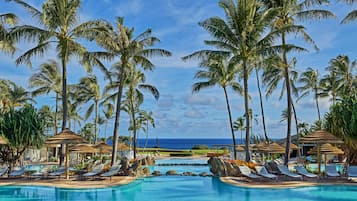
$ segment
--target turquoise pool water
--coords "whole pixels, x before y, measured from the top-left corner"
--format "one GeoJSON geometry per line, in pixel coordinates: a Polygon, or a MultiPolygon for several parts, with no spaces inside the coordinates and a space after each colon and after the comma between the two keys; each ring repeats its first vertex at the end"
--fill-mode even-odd
{"type": "Polygon", "coordinates": [[[164,174],[169,170],[176,170],[177,174],[181,174],[184,172],[191,172],[197,174],[199,174],[203,172],[210,173],[209,168],[207,161],[207,160],[200,159],[180,158],[172,158],[168,159],[164,159],[156,160],[155,162],[156,166],[151,166],[149,167],[151,171],[159,171],[163,174],[164,174]],[[197,164],[192,166],[188,165],[176,165],[164,166],[160,166],[160,164],[197,164]],[[198,164],[203,164],[201,165],[196,165],[198,164]]]}
{"type": "Polygon", "coordinates": [[[156,201],[167,200],[174,201],[178,200],[182,201],[229,201],[233,200],[246,201],[337,201],[357,201],[357,186],[325,186],[276,189],[258,189],[237,187],[220,182],[218,178],[202,177],[164,176],[159,177],[155,177],[138,180],[128,185],[109,188],[80,190],[78,189],[65,189],[49,187],[17,186],[10,186],[0,187],[0,201],[18,201],[22,200],[41,201],[49,200],[56,201],[143,201],[156,201]]]}
{"type": "MultiPolygon", "coordinates": [[[[307,164],[306,166],[308,170],[313,170],[311,171],[317,172],[318,166],[318,164],[307,164]]],[[[337,171],[342,173],[344,172],[344,168],[343,164],[334,164],[336,165],[336,169],[337,171]]],[[[321,172],[325,172],[325,168],[324,164],[321,164],[321,172]]]]}
{"type": "Polygon", "coordinates": [[[47,165],[39,164],[37,165],[26,165],[26,170],[31,170],[39,172],[45,167],[50,169],[54,169],[57,168],[58,165],[47,165]]]}

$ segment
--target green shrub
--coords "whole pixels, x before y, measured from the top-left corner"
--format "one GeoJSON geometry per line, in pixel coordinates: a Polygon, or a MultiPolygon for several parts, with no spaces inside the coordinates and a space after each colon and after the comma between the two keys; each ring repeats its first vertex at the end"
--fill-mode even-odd
{"type": "Polygon", "coordinates": [[[206,145],[195,145],[191,148],[194,150],[205,150],[210,148],[206,145]]]}

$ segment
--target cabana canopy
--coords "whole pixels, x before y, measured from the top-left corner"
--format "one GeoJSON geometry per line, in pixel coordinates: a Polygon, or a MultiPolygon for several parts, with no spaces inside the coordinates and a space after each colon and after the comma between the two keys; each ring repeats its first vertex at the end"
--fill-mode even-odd
{"type": "Polygon", "coordinates": [[[74,147],[70,147],[70,151],[78,153],[96,153],[100,151],[96,148],[90,145],[86,144],[79,144],[77,145],[72,146],[74,147]]]}
{"type": "MultiPolygon", "coordinates": [[[[334,146],[329,143],[327,143],[320,146],[320,152],[326,154],[343,154],[344,152],[340,149],[339,148],[334,146]]],[[[317,154],[317,152],[318,146],[313,147],[309,152],[308,150],[308,154],[317,154]]]]}
{"type": "Polygon", "coordinates": [[[318,130],[299,139],[299,143],[303,143],[320,144],[328,143],[337,144],[341,144],[344,142],[329,132],[325,130],[318,130]]]}

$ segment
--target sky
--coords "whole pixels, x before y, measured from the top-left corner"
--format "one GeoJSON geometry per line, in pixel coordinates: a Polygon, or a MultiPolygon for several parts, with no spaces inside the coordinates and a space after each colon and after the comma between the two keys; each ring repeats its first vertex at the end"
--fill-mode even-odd
{"type": "MultiPolygon", "coordinates": [[[[80,21],[103,19],[113,22],[116,16],[124,17],[126,26],[135,28],[135,36],[149,28],[153,29],[153,34],[162,41],[154,47],[166,49],[172,52],[172,58],[152,58],[155,68],[154,72],[146,72],[147,82],[157,87],[160,92],[160,98],[157,102],[151,95],[145,93],[145,102],[142,109],[153,112],[156,124],[155,129],[149,128],[149,138],[231,138],[223,90],[218,87],[203,90],[198,93],[192,94],[192,85],[199,80],[194,79],[195,72],[199,69],[197,60],[184,62],[180,58],[199,50],[210,48],[204,45],[203,41],[211,39],[209,35],[198,23],[210,17],[217,16],[224,18],[224,12],[218,5],[218,0],[105,0],[99,1],[83,0],[80,12],[80,21]]],[[[319,69],[321,76],[327,73],[325,70],[330,60],[340,54],[348,55],[352,61],[356,59],[357,29],[357,21],[343,25],[339,23],[347,13],[357,8],[356,5],[347,5],[333,2],[327,9],[335,13],[336,18],[317,22],[302,22],[307,31],[317,44],[320,50],[316,52],[309,44],[300,43],[301,39],[290,36],[288,41],[296,41],[310,51],[292,55],[297,58],[296,70],[301,73],[309,67],[319,69]]],[[[50,51],[40,58],[34,58],[32,69],[24,65],[16,66],[14,62],[17,57],[34,45],[21,43],[18,47],[18,52],[13,56],[0,53],[0,78],[9,79],[28,89],[28,79],[36,70],[40,64],[45,62],[49,59],[56,59],[55,51],[50,51]]],[[[278,100],[280,89],[268,99],[264,98],[264,103],[268,136],[275,139],[286,136],[286,123],[281,122],[281,113],[286,107],[286,99],[278,100]]],[[[263,135],[258,93],[254,73],[249,80],[250,105],[257,120],[253,122],[253,134],[263,135]]],[[[317,114],[314,99],[310,96],[300,100],[296,105],[298,118],[300,122],[312,123],[317,120],[317,114]]],[[[17,14],[20,19],[20,24],[35,24],[36,22],[18,5],[0,1],[0,13],[12,12],[17,14]]],[[[233,120],[244,114],[244,98],[230,91],[229,98],[232,108],[233,120]]],[[[69,63],[68,84],[78,83],[80,78],[86,75],[85,71],[74,60],[69,63]]],[[[54,105],[54,94],[36,98],[38,108],[45,104],[54,105]]],[[[129,117],[123,113],[120,125],[119,135],[128,135],[128,127],[129,117]]],[[[100,128],[100,137],[110,137],[114,131],[111,121],[105,130],[105,126],[100,128]]],[[[320,100],[322,114],[328,111],[330,104],[328,99],[320,100]]],[[[35,0],[26,1],[39,9],[43,1],[35,0]]],[[[106,82],[100,71],[94,70],[103,86],[106,82]]],[[[97,49],[95,45],[87,44],[89,49],[97,49]]],[[[86,108],[85,104],[81,109],[82,114],[86,108]]],[[[236,137],[240,138],[240,132],[236,132],[236,137]]],[[[140,132],[139,137],[144,137],[144,133],[140,132]]],[[[72,130],[79,130],[78,126],[72,130]]],[[[92,122],[91,118],[86,122],[92,122]]],[[[108,68],[112,65],[108,63],[108,68]]]]}

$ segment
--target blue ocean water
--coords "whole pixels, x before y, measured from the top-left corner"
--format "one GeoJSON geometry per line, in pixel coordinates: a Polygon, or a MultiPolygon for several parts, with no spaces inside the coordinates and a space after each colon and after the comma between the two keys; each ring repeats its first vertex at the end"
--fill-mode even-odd
{"type": "MultiPolygon", "coordinates": [[[[229,145],[233,144],[232,139],[226,138],[215,138],[217,139],[209,138],[160,138],[156,139],[151,137],[148,141],[147,146],[148,148],[157,146],[161,148],[176,149],[190,149],[195,145],[206,145],[210,148],[214,148],[214,145],[229,145]]],[[[139,137],[138,141],[139,147],[144,147],[146,142],[146,139],[140,139],[139,137]]],[[[236,144],[241,144],[241,140],[236,140],[236,144]]]]}

